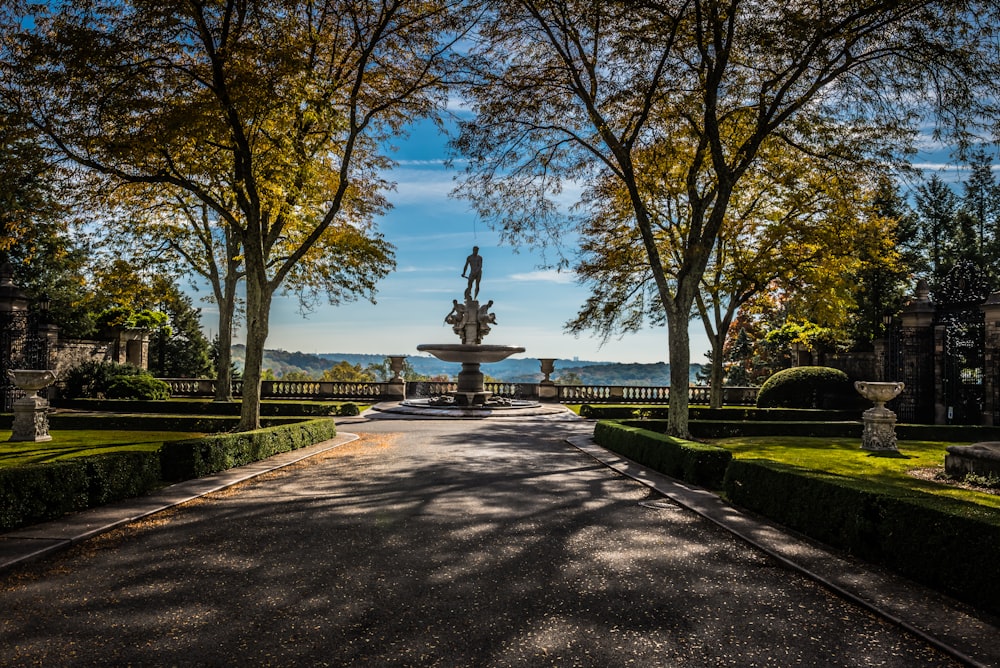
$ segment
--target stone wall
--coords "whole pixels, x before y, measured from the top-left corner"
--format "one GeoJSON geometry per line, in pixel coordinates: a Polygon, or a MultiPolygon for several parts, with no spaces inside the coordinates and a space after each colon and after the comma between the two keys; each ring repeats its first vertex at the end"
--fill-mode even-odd
{"type": "Polygon", "coordinates": [[[60,340],[54,347],[50,353],[55,362],[54,370],[58,378],[62,379],[67,371],[85,362],[92,361],[104,362],[113,360],[114,352],[114,343],[107,341],[81,340],[60,340]]]}

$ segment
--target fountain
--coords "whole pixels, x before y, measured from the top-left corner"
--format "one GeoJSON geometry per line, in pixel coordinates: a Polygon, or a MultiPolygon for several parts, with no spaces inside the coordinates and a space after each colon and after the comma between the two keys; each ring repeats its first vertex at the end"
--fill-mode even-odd
{"type": "Polygon", "coordinates": [[[457,409],[460,416],[488,415],[497,410],[506,411],[513,409],[535,409],[539,412],[565,412],[563,407],[542,408],[538,402],[499,397],[486,390],[481,365],[501,361],[513,354],[526,352],[522,346],[483,344],[483,339],[497,323],[495,314],[491,312],[493,300],[481,304],[478,299],[482,268],[482,258],[478,253],[478,246],[467,259],[461,276],[468,279],[463,302],[453,298],[451,310],[444,319],[462,342],[454,344],[422,344],[417,346],[417,350],[428,353],[443,361],[461,364],[457,390],[436,397],[405,400],[390,412],[424,412],[430,409],[457,409]]]}
{"type": "Polygon", "coordinates": [[[886,408],[884,404],[899,395],[903,390],[905,386],[903,382],[887,382],[855,381],[855,388],[863,397],[873,402],[875,406],[865,411],[862,416],[864,428],[861,448],[870,451],[897,451],[895,430],[896,416],[894,412],[886,408]]]}
{"type": "Polygon", "coordinates": [[[56,374],[50,370],[17,369],[8,371],[9,376],[16,387],[30,394],[14,402],[13,407],[14,416],[11,436],[9,441],[22,442],[26,441],[43,442],[51,440],[48,428],[48,400],[37,395],[38,391],[48,386],[56,380],[56,374]]]}

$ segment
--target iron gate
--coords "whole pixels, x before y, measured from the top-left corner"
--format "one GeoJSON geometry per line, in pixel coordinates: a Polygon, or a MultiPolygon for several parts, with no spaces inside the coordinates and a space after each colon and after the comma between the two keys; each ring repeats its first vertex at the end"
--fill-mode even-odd
{"type": "Polygon", "coordinates": [[[938,305],[936,323],[943,327],[941,368],[942,372],[941,385],[942,401],[946,411],[947,424],[981,424],[985,397],[984,391],[985,353],[985,319],[981,306],[990,294],[987,278],[975,263],[965,261],[958,264],[945,276],[935,293],[935,300],[938,305]]]}
{"type": "Polygon", "coordinates": [[[48,369],[49,354],[47,336],[40,332],[40,319],[35,312],[19,311],[0,311],[0,410],[10,413],[14,401],[25,394],[13,386],[7,372],[12,369],[48,369]]]}
{"type": "Polygon", "coordinates": [[[882,380],[903,382],[905,386],[904,392],[887,405],[896,413],[900,422],[907,423],[933,422],[934,388],[934,348],[933,331],[926,328],[903,327],[897,320],[887,331],[888,345],[882,367],[883,371],[882,380]]]}

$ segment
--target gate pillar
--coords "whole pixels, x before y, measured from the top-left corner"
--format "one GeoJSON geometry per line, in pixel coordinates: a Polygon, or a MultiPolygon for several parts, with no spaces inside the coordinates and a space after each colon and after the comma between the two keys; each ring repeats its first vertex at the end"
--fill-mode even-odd
{"type": "Polygon", "coordinates": [[[893,355],[895,366],[884,380],[905,382],[905,391],[895,400],[895,410],[901,422],[925,423],[937,418],[936,404],[935,341],[935,305],[931,300],[927,282],[922,280],[917,283],[914,297],[903,309],[900,315],[900,324],[895,345],[897,352],[893,355]]]}
{"type": "Polygon", "coordinates": [[[989,426],[1000,425],[1000,291],[991,294],[981,308],[984,314],[985,325],[984,346],[984,373],[983,377],[984,391],[983,422],[989,426]]]}

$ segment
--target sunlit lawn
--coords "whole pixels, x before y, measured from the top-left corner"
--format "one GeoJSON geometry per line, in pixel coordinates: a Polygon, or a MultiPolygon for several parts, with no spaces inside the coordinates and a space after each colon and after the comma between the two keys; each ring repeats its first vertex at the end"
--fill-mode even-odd
{"type": "Polygon", "coordinates": [[[8,442],[11,432],[0,430],[0,467],[22,466],[28,464],[47,462],[76,457],[120,451],[157,451],[164,442],[199,437],[205,434],[188,432],[146,431],[72,430],[55,430],[50,432],[53,440],[46,442],[8,442]]]}
{"type": "Polygon", "coordinates": [[[961,443],[917,441],[902,441],[898,442],[899,456],[893,456],[860,450],[860,438],[814,438],[773,436],[775,437],[737,437],[711,440],[713,443],[732,451],[736,459],[765,459],[813,470],[874,482],[899,489],[918,490],[944,496],[961,499],[1000,509],[1000,495],[968,490],[910,476],[907,471],[934,468],[943,470],[946,447],[961,443]]]}

